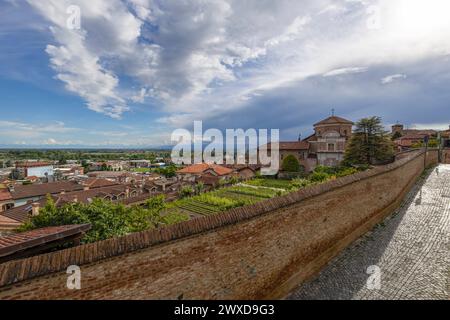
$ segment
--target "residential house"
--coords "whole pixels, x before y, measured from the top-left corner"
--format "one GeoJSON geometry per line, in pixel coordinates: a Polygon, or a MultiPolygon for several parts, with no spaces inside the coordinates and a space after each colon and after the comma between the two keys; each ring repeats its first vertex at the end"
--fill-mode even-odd
{"type": "Polygon", "coordinates": [[[137,176],[125,171],[93,171],[95,172],[90,172],[87,174],[89,178],[90,177],[104,179],[112,181],[119,183],[129,183],[137,176]]]}
{"type": "Polygon", "coordinates": [[[426,137],[433,138],[437,138],[438,131],[429,129],[422,130],[418,129],[405,129],[403,124],[396,124],[392,126],[392,135],[398,135],[399,137],[394,140],[395,145],[398,152],[410,150],[415,145],[423,143],[426,137]]]}
{"type": "Polygon", "coordinates": [[[61,194],[93,188],[98,188],[107,185],[109,186],[117,184],[112,182],[97,179],[95,180],[91,180],[85,184],[74,181],[62,181],[42,184],[24,185],[15,185],[11,184],[8,188],[14,203],[14,207],[25,205],[25,204],[35,202],[46,197],[48,194],[53,195],[61,194]]]}
{"type": "Polygon", "coordinates": [[[128,169],[129,167],[128,163],[124,161],[105,161],[101,162],[93,162],[89,163],[88,167],[88,171],[122,171],[128,169]]]}
{"type": "Polygon", "coordinates": [[[151,167],[151,161],[147,160],[130,160],[128,163],[129,167],[132,168],[147,168],[151,167]]]}
{"type": "Polygon", "coordinates": [[[0,212],[2,212],[14,207],[14,201],[9,190],[5,185],[1,184],[0,185],[0,212]]]}
{"type": "Polygon", "coordinates": [[[20,162],[16,163],[16,166],[12,173],[14,179],[21,180],[19,179],[24,179],[27,177],[35,176],[42,179],[46,182],[52,181],[54,174],[54,168],[52,163],[46,162],[39,162],[20,162]]]}
{"type": "Polygon", "coordinates": [[[221,165],[213,164],[209,164],[204,163],[200,164],[197,164],[189,166],[177,171],[177,175],[181,180],[186,181],[190,181],[195,182],[199,178],[206,175],[211,176],[219,177],[222,179],[228,179],[232,177],[234,170],[221,165]]]}

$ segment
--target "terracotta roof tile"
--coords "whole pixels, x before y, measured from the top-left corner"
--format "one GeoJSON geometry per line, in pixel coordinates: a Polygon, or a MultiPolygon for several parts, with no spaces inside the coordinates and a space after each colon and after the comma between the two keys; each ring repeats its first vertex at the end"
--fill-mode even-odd
{"type": "Polygon", "coordinates": [[[231,174],[234,170],[220,165],[213,165],[215,164],[210,165],[205,163],[203,163],[201,164],[192,165],[177,171],[177,173],[182,174],[202,174],[209,170],[210,170],[214,171],[217,175],[221,176],[231,174]]]}
{"type": "MultiPolygon", "coordinates": [[[[283,151],[283,150],[287,151],[304,150],[309,150],[310,145],[309,142],[305,141],[294,141],[292,142],[279,142],[279,150],[283,151]]],[[[267,149],[270,150],[271,150],[272,146],[272,144],[270,143],[268,144],[267,145],[267,149]]]]}
{"type": "Polygon", "coordinates": [[[69,192],[83,189],[83,186],[75,182],[71,182],[61,181],[62,182],[46,183],[42,184],[24,185],[14,185],[14,191],[11,191],[12,198],[15,199],[32,198],[30,197],[44,196],[48,194],[55,194],[60,193],[63,191],[69,192]]]}
{"type": "Polygon", "coordinates": [[[0,201],[3,201],[12,200],[12,197],[8,189],[0,189],[0,201]]]}
{"type": "Polygon", "coordinates": [[[36,247],[55,241],[61,240],[90,230],[91,226],[89,223],[84,225],[72,225],[49,227],[10,235],[2,237],[0,237],[0,257],[3,257],[11,255],[17,252],[36,247]]]}
{"type": "Polygon", "coordinates": [[[336,116],[331,116],[313,125],[315,126],[329,124],[354,124],[353,122],[343,118],[336,116]]]}

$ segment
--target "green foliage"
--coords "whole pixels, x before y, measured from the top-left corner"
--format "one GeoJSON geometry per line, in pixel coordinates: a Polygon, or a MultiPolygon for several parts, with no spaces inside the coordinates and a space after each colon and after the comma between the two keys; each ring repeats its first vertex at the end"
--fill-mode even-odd
{"type": "Polygon", "coordinates": [[[185,186],[187,187],[183,187],[180,191],[179,194],[181,198],[184,198],[193,196],[195,193],[194,189],[192,187],[188,186],[185,186]]]}
{"type": "Polygon", "coordinates": [[[172,165],[169,166],[164,168],[162,168],[156,169],[155,172],[165,176],[167,178],[171,178],[176,176],[176,172],[177,170],[176,166],[172,165]]]}
{"type": "Polygon", "coordinates": [[[246,187],[233,187],[228,191],[243,195],[247,195],[262,198],[272,198],[277,194],[276,190],[269,189],[265,189],[261,188],[257,189],[246,187]]]}
{"type": "Polygon", "coordinates": [[[200,194],[205,190],[205,186],[204,183],[200,182],[196,184],[195,187],[195,194],[199,195],[200,194]]]}
{"type": "Polygon", "coordinates": [[[228,210],[245,205],[245,202],[240,200],[233,200],[216,196],[212,194],[203,194],[196,197],[195,200],[218,207],[221,211],[225,211],[228,210]]]}
{"type": "Polygon", "coordinates": [[[402,137],[402,134],[400,132],[396,132],[392,135],[391,139],[394,141],[402,137]]]}
{"type": "Polygon", "coordinates": [[[190,218],[188,214],[183,213],[178,210],[173,212],[172,212],[164,216],[163,215],[162,221],[163,219],[164,224],[169,225],[176,224],[181,222],[188,221],[190,218]]]}
{"type": "Polygon", "coordinates": [[[310,175],[309,180],[314,183],[319,183],[324,182],[330,179],[331,176],[328,174],[324,172],[314,172],[310,175]]]}
{"type": "MultiPolygon", "coordinates": [[[[429,148],[435,148],[439,147],[439,141],[436,139],[430,139],[428,145],[429,148]]],[[[419,142],[412,145],[412,148],[423,148],[427,145],[423,142],[419,142]]]]}
{"type": "Polygon", "coordinates": [[[234,176],[230,178],[229,183],[232,185],[236,184],[240,182],[240,179],[238,177],[234,176]]]}
{"type": "Polygon", "coordinates": [[[245,185],[246,184],[254,186],[265,187],[274,188],[285,189],[289,189],[291,185],[291,181],[290,180],[276,179],[258,178],[245,182],[245,185]]]}
{"type": "Polygon", "coordinates": [[[308,179],[296,178],[297,179],[293,179],[290,183],[291,185],[291,189],[299,189],[304,188],[312,184],[313,183],[309,180],[308,179]]]}
{"type": "Polygon", "coordinates": [[[356,127],[346,151],[344,163],[349,166],[351,165],[364,164],[375,164],[393,160],[394,152],[393,144],[387,133],[384,129],[380,117],[362,118],[356,125],[356,127]]]}
{"type": "Polygon", "coordinates": [[[39,215],[32,218],[28,223],[21,227],[19,231],[24,231],[52,226],[79,224],[91,224],[92,228],[81,241],[88,243],[94,242],[145,230],[156,227],[161,224],[167,224],[178,219],[162,217],[160,213],[165,208],[164,197],[156,197],[149,200],[144,207],[137,206],[127,207],[121,204],[117,204],[100,199],[95,199],[91,204],[73,203],[66,204],[58,208],[51,197],[48,197],[46,204],[40,211],[39,215]]]}
{"type": "Polygon", "coordinates": [[[282,166],[282,170],[288,172],[300,172],[300,165],[298,160],[292,155],[288,155],[283,161],[282,166]]]}

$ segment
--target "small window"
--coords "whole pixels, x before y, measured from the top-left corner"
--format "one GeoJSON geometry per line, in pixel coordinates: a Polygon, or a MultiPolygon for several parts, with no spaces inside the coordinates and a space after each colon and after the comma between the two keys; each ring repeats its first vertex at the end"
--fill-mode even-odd
{"type": "Polygon", "coordinates": [[[335,151],[335,145],[333,144],[328,144],[328,151],[335,151]]]}

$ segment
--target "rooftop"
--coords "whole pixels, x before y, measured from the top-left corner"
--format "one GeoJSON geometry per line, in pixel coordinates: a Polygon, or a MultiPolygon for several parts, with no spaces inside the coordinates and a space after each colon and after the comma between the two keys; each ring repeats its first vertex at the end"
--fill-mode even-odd
{"type": "Polygon", "coordinates": [[[83,234],[91,229],[91,224],[85,224],[83,225],[69,225],[65,226],[49,227],[6,236],[0,238],[0,263],[10,260],[26,257],[46,250],[59,244],[75,240],[81,238],[83,234]]]}
{"type": "Polygon", "coordinates": [[[16,167],[19,168],[29,168],[40,167],[51,166],[52,164],[48,162],[18,162],[17,164],[16,162],[16,167]]]}
{"type": "Polygon", "coordinates": [[[351,125],[355,124],[351,121],[337,116],[331,116],[313,125],[315,126],[331,124],[347,124],[351,125]]]}
{"type": "Polygon", "coordinates": [[[55,194],[60,193],[63,191],[68,192],[80,190],[83,190],[83,186],[75,182],[69,181],[62,181],[58,182],[48,183],[43,184],[23,185],[15,185],[14,190],[10,190],[13,199],[17,200],[22,199],[35,197],[44,196],[48,194],[55,194]]]}
{"type": "Polygon", "coordinates": [[[201,163],[203,164],[198,164],[192,165],[177,171],[177,173],[182,174],[200,174],[204,173],[209,170],[212,170],[216,175],[221,176],[227,175],[232,173],[233,171],[234,170],[220,165],[201,163]]]}
{"type": "MultiPolygon", "coordinates": [[[[304,150],[308,150],[310,146],[310,144],[306,141],[295,141],[291,142],[279,142],[279,150],[283,151],[289,151],[304,150]]],[[[267,143],[267,149],[271,151],[272,145],[270,142],[268,145],[267,143]]]]}

